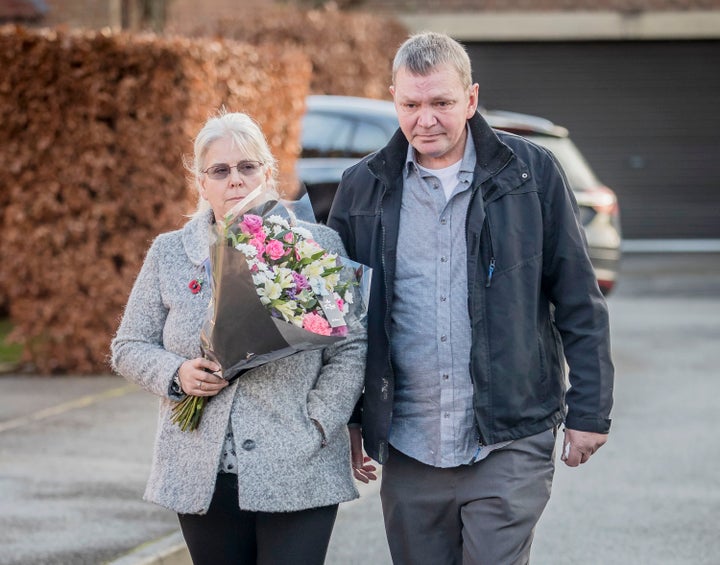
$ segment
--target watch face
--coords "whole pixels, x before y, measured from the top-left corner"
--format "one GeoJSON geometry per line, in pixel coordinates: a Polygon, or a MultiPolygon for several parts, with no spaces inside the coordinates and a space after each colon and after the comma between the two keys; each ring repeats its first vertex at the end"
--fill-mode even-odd
{"type": "Polygon", "coordinates": [[[182,387],[179,376],[179,371],[174,374],[171,386],[171,389],[176,393],[182,393],[182,387]]]}

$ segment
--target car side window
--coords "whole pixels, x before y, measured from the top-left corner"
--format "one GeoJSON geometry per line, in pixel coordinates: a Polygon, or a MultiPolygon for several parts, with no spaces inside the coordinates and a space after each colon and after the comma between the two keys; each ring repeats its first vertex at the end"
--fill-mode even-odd
{"type": "Polygon", "coordinates": [[[303,118],[302,131],[302,158],[344,157],[347,153],[354,125],[353,121],[339,116],[332,116],[324,114],[308,114],[303,118]]]}
{"type": "Polygon", "coordinates": [[[361,158],[370,153],[386,145],[390,137],[386,131],[376,124],[364,122],[357,122],[357,126],[348,157],[361,158]]]}

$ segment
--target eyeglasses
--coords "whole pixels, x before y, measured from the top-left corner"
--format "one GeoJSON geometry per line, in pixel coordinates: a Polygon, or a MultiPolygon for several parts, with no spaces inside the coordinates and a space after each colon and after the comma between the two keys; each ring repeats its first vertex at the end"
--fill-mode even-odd
{"type": "Polygon", "coordinates": [[[213,165],[200,172],[207,174],[211,180],[221,180],[225,179],[230,175],[233,168],[236,168],[239,174],[245,178],[252,178],[260,172],[263,166],[263,162],[247,160],[245,161],[241,161],[233,166],[223,163],[213,165]]]}

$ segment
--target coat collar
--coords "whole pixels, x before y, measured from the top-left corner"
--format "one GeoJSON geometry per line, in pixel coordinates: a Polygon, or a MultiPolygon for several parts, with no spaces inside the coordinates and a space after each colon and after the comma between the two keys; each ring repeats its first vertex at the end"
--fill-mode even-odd
{"type": "MultiPolygon", "coordinates": [[[[508,165],[515,155],[511,148],[504,143],[481,115],[477,112],[468,122],[476,153],[476,164],[474,174],[474,186],[479,186],[502,170],[508,165]]],[[[387,186],[389,190],[402,187],[402,173],[406,160],[409,142],[399,128],[386,146],[369,158],[367,163],[371,172],[387,186]]],[[[501,192],[505,193],[513,183],[512,180],[501,192]]],[[[484,193],[485,198],[491,195],[484,193]]]]}
{"type": "Polygon", "coordinates": [[[195,265],[201,265],[207,259],[209,252],[210,231],[212,227],[214,215],[211,209],[189,220],[181,230],[181,238],[186,253],[191,262],[195,265]]]}

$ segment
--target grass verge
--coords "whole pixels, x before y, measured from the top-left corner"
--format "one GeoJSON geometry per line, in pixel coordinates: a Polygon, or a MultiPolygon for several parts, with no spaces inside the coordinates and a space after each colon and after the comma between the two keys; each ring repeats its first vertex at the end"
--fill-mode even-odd
{"type": "Polygon", "coordinates": [[[7,337],[13,328],[10,319],[5,318],[0,320],[0,363],[19,363],[22,351],[22,345],[14,343],[7,343],[7,337]]]}

